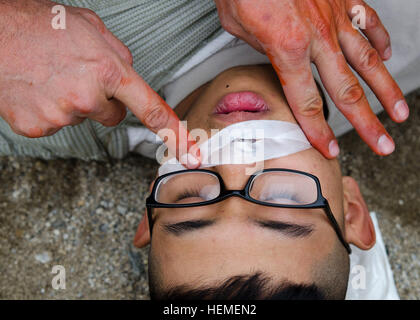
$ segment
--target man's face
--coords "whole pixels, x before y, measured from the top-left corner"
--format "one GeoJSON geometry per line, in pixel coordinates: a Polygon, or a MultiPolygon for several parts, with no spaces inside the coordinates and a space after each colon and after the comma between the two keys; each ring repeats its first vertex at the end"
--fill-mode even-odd
{"type": "MultiPolygon", "coordinates": [[[[152,254],[160,269],[162,285],[166,287],[189,284],[195,286],[215,283],[239,274],[248,274],[261,271],[280,281],[285,279],[298,283],[308,283],[313,277],[312,271],[335,247],[340,244],[332,226],[322,209],[298,209],[276,208],[258,205],[237,197],[231,197],[223,201],[207,206],[188,208],[160,208],[154,210],[154,226],[151,246],[152,254]]],[[[180,104],[178,110],[188,110],[185,114],[189,130],[200,128],[206,130],[210,136],[210,129],[221,129],[236,122],[254,119],[264,119],[279,120],[296,123],[285,99],[276,77],[270,66],[253,66],[229,69],[204,86],[198,89],[180,104]],[[227,95],[233,99],[249,99],[249,105],[258,105],[257,110],[245,110],[233,112],[218,102],[227,95]],[[234,95],[239,92],[248,92],[248,95],[234,95]]],[[[338,161],[325,159],[319,152],[313,148],[281,158],[264,161],[264,168],[278,168],[293,169],[313,174],[319,178],[323,195],[328,201],[335,218],[344,232],[343,184],[338,161]]],[[[242,190],[249,178],[250,165],[221,165],[209,169],[220,174],[228,190],[242,190]]],[[[243,100],[238,105],[247,105],[243,100]]]]}

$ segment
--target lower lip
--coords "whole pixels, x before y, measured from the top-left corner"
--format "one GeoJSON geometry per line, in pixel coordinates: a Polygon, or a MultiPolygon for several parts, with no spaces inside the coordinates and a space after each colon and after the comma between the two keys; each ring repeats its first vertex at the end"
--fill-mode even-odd
{"type": "Polygon", "coordinates": [[[240,92],[230,93],[224,96],[217,104],[214,112],[214,116],[220,120],[224,120],[228,122],[235,122],[258,119],[262,118],[269,109],[267,104],[263,98],[259,95],[253,92],[247,91],[240,92]]]}

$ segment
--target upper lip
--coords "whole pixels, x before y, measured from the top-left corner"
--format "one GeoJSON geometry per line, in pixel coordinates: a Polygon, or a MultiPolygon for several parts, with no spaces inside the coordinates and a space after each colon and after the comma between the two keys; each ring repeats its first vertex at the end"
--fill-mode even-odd
{"type": "Polygon", "coordinates": [[[255,113],[269,110],[268,106],[264,99],[259,95],[253,92],[249,91],[242,91],[240,92],[236,92],[230,93],[224,96],[217,104],[214,111],[214,114],[229,114],[233,112],[251,112],[255,113]]]}

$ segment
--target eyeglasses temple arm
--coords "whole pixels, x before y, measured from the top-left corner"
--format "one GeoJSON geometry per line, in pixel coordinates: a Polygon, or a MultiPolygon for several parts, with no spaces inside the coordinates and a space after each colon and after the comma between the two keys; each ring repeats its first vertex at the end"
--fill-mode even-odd
{"type": "Polygon", "coordinates": [[[149,206],[146,206],[148,221],[150,237],[152,236],[152,233],[154,222],[152,219],[152,212],[153,208],[149,206]]]}
{"type": "Polygon", "coordinates": [[[328,218],[331,222],[334,229],[339,239],[344,246],[348,253],[349,254],[351,254],[352,251],[349,245],[344,238],[341,230],[337,222],[332,213],[331,209],[327,200],[325,198],[325,210],[324,210],[328,218]]]}

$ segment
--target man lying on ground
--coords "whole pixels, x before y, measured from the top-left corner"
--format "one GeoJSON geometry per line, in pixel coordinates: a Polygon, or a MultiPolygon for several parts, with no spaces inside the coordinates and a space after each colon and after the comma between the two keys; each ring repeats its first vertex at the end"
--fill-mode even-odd
{"type": "MultiPolygon", "coordinates": [[[[356,182],[350,177],[342,177],[338,160],[329,160],[313,147],[299,152],[263,161],[263,166],[242,164],[228,164],[212,166],[198,170],[167,171],[154,182],[151,196],[148,200],[148,214],[145,214],[136,234],[135,245],[141,248],[150,242],[149,270],[150,297],[160,299],[192,298],[198,299],[345,299],[349,274],[349,242],[365,251],[375,245],[375,231],[367,207],[356,182]]],[[[186,121],[190,132],[198,128],[206,131],[210,137],[212,129],[222,129],[244,121],[255,123],[278,119],[282,123],[296,123],[271,65],[252,65],[228,69],[187,96],[174,110],[186,121]]]]}

